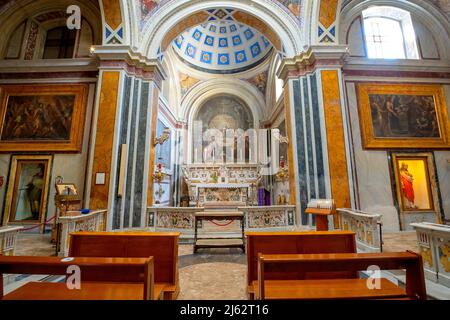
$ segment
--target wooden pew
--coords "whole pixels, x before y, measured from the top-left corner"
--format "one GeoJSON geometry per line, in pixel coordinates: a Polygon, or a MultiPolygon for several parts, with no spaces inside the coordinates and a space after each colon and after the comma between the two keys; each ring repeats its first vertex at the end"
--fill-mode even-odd
{"type": "MultiPolygon", "coordinates": [[[[247,290],[250,301],[254,299],[254,295],[257,290],[257,274],[258,254],[295,254],[318,253],[356,253],[356,246],[355,233],[347,231],[334,231],[330,232],[246,232],[247,258],[247,290]]],[[[294,279],[298,276],[298,279],[337,278],[356,278],[358,274],[351,272],[332,272],[322,273],[314,272],[300,275],[297,271],[294,276],[281,269],[279,270],[272,270],[271,273],[266,275],[267,279],[294,279]]]]}
{"type": "Polygon", "coordinates": [[[411,252],[396,253],[324,254],[278,255],[270,255],[260,254],[258,261],[258,287],[257,298],[263,300],[273,299],[320,300],[326,299],[330,300],[343,299],[401,299],[426,300],[427,296],[421,255],[411,252]],[[372,289],[368,287],[368,282],[372,283],[377,280],[371,279],[327,279],[305,280],[267,280],[266,275],[272,270],[278,270],[282,268],[289,272],[296,271],[302,273],[317,271],[325,272],[346,270],[356,272],[368,270],[369,266],[377,266],[381,270],[387,270],[406,269],[406,291],[386,279],[380,279],[379,286],[372,289]]]}
{"type": "Polygon", "coordinates": [[[162,287],[156,288],[154,284],[154,257],[140,258],[89,258],[81,257],[68,260],[55,257],[0,256],[0,299],[11,300],[130,300],[151,300],[162,296],[162,287]],[[80,279],[81,289],[70,290],[65,283],[30,282],[5,296],[3,290],[3,274],[59,275],[70,276],[67,268],[71,266],[76,266],[80,268],[80,279]]]}
{"type": "Polygon", "coordinates": [[[175,232],[78,232],[71,234],[69,256],[72,257],[154,257],[155,281],[155,285],[163,285],[163,300],[175,300],[179,293],[178,256],[178,241],[181,233],[175,232]]]}

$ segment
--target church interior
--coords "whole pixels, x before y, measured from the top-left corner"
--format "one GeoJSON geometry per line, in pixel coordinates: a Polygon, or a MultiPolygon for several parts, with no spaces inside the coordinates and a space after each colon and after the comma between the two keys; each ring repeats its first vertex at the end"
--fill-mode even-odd
{"type": "Polygon", "coordinates": [[[12,0],[0,0],[0,151],[0,300],[336,300],[341,299],[450,300],[450,0],[12,0]]]}

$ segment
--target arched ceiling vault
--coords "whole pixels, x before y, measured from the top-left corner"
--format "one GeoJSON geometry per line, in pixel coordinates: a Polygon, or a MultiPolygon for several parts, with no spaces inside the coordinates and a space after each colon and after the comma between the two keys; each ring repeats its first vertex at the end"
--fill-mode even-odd
{"type": "MultiPolygon", "coordinates": [[[[216,11],[221,9],[211,9],[208,11],[201,11],[184,18],[169,30],[164,37],[161,43],[161,50],[162,52],[166,51],[171,42],[177,38],[181,34],[187,30],[204,23],[208,22],[211,17],[211,11],[216,11]]],[[[282,44],[280,39],[278,36],[269,26],[259,19],[244,12],[233,10],[232,17],[236,22],[239,22],[253,28],[266,37],[278,51],[282,51],[282,44]]]]}

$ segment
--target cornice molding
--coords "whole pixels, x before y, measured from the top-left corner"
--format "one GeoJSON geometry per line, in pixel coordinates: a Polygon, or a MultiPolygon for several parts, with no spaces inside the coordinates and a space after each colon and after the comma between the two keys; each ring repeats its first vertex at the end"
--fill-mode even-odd
{"type": "Polygon", "coordinates": [[[277,76],[282,79],[285,80],[289,78],[296,78],[314,72],[319,67],[324,68],[328,67],[335,68],[342,68],[349,53],[347,45],[337,45],[335,46],[312,46],[308,48],[308,50],[292,58],[287,58],[283,60],[277,72],[277,76]]]}
{"type": "Polygon", "coordinates": [[[146,80],[153,80],[159,83],[167,78],[167,76],[161,63],[158,59],[150,59],[135,51],[129,46],[121,46],[113,45],[115,46],[104,45],[102,46],[93,46],[91,49],[91,53],[99,59],[99,67],[101,70],[112,69],[123,69],[129,73],[145,79],[146,80]]]}

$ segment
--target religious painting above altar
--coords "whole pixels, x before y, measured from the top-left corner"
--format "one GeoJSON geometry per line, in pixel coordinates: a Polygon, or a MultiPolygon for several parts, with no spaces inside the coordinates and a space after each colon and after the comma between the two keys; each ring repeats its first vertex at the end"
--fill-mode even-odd
{"type": "Polygon", "coordinates": [[[0,124],[0,152],[23,151],[25,146],[27,151],[72,152],[77,152],[81,150],[86,110],[87,90],[86,85],[10,85],[1,87],[0,124]]]}
{"type": "Polygon", "coordinates": [[[450,132],[447,107],[442,87],[434,85],[383,84],[370,84],[365,83],[357,85],[361,128],[363,145],[365,149],[390,149],[394,148],[441,149],[450,148],[450,132]]]}

